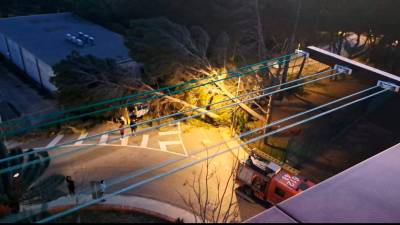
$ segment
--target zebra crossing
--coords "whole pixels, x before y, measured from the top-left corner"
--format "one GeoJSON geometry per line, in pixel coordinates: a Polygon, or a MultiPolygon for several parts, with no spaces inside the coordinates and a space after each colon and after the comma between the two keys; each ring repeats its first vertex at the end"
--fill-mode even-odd
{"type": "Polygon", "coordinates": [[[58,144],[61,140],[62,138],[63,140],[64,135],[60,134],[56,136],[46,147],[47,148],[53,147],[54,146],[58,144]]]}
{"type": "MultiPolygon", "coordinates": [[[[177,155],[188,156],[188,153],[186,149],[182,140],[181,133],[181,127],[179,123],[172,126],[167,127],[167,130],[157,130],[151,131],[147,133],[136,136],[132,135],[127,135],[122,138],[118,141],[110,141],[115,139],[116,134],[104,134],[99,137],[91,139],[85,140],[79,140],[95,134],[84,133],[81,133],[73,144],[66,146],[71,146],[76,147],[86,145],[94,145],[120,147],[148,149],[158,151],[169,153],[177,155]]],[[[53,147],[64,142],[71,142],[71,138],[77,138],[75,137],[67,137],[63,134],[58,134],[46,145],[46,149],[47,148],[53,147]]]]}
{"type": "MultiPolygon", "coordinates": [[[[82,139],[87,137],[88,133],[81,133],[81,134],[78,139],[82,139]]],[[[73,144],[75,145],[79,145],[83,144],[83,140],[79,141],[78,141],[73,144]]]]}
{"type": "Polygon", "coordinates": [[[143,135],[142,136],[142,140],[140,146],[140,147],[144,148],[148,146],[149,139],[149,135],[145,134],[143,135]]]}
{"type": "MultiPolygon", "coordinates": [[[[178,140],[170,141],[171,140],[165,141],[159,141],[160,150],[162,151],[169,152],[168,150],[168,146],[180,146],[177,148],[181,148],[183,151],[183,155],[188,156],[188,153],[183,143],[181,135],[181,128],[180,123],[177,123],[177,130],[163,132],[159,132],[159,135],[162,136],[169,136],[174,135],[178,136],[178,140]]],[[[176,147],[175,148],[176,150],[176,147]]]]}

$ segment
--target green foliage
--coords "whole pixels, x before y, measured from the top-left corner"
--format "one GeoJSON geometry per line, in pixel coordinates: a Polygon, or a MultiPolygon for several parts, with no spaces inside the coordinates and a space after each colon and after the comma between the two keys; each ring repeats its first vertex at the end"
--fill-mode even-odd
{"type": "Polygon", "coordinates": [[[69,0],[74,10],[77,14],[82,16],[87,19],[93,21],[97,23],[104,24],[108,21],[112,21],[116,19],[115,18],[112,5],[112,1],[102,0],[69,0]]]}
{"type": "MultiPolygon", "coordinates": [[[[188,27],[174,23],[165,18],[156,18],[154,19],[145,19],[135,20],[131,22],[131,27],[127,32],[127,45],[131,51],[131,56],[137,61],[144,63],[145,67],[145,72],[143,78],[147,83],[160,85],[161,86],[179,83],[184,81],[206,77],[214,76],[220,71],[225,71],[226,67],[231,66],[233,59],[229,36],[226,32],[221,32],[214,42],[211,41],[206,31],[198,26],[188,27]]],[[[218,89],[212,85],[196,88],[178,96],[173,96],[184,100],[188,103],[195,106],[203,106],[211,104],[226,98],[225,95],[216,94],[218,89]]],[[[215,113],[221,116],[219,123],[228,124],[231,118],[231,109],[221,110],[215,113]]],[[[169,109],[174,110],[179,109],[179,104],[169,104],[169,109]]],[[[206,108],[211,109],[232,103],[230,101],[225,103],[206,108]]]]}
{"type": "Polygon", "coordinates": [[[65,182],[65,176],[61,175],[53,175],[48,177],[47,177],[28,189],[24,194],[22,197],[22,200],[26,201],[30,204],[40,203],[44,202],[48,202],[63,196],[67,194],[62,191],[57,190],[57,188],[65,182]]]}
{"type": "MultiPolygon", "coordinates": [[[[7,203],[24,200],[29,200],[37,197],[36,193],[29,191],[32,190],[41,190],[42,196],[49,195],[50,191],[52,191],[61,184],[60,180],[64,181],[64,176],[58,175],[58,183],[55,185],[46,185],[46,192],[43,186],[42,187],[34,186],[37,180],[42,176],[49,166],[50,160],[45,159],[50,156],[47,151],[43,151],[14,159],[6,162],[1,163],[0,168],[1,169],[22,165],[35,161],[40,161],[37,163],[24,166],[20,169],[1,174],[0,187],[0,193],[4,193],[1,197],[3,202],[7,203]],[[19,176],[14,179],[13,175],[19,172],[19,176]]],[[[22,149],[19,148],[11,149],[8,154],[4,145],[0,142],[0,157],[1,159],[22,154],[22,149]]],[[[26,152],[33,152],[32,148],[26,152]]]]}
{"type": "Polygon", "coordinates": [[[78,52],[73,52],[64,60],[54,66],[55,77],[52,77],[51,81],[57,88],[57,96],[60,104],[66,106],[71,106],[82,105],[91,102],[96,102],[101,100],[119,97],[132,94],[137,86],[135,75],[129,71],[117,65],[114,60],[108,59],[100,59],[90,55],[82,56],[78,52]]]}
{"type": "Polygon", "coordinates": [[[238,109],[236,113],[236,125],[239,133],[241,133],[245,130],[246,126],[248,123],[250,119],[249,116],[249,114],[244,111],[240,109],[238,109]]]}
{"type": "Polygon", "coordinates": [[[190,29],[172,22],[165,18],[155,18],[157,19],[139,20],[131,21],[131,27],[127,32],[127,45],[131,51],[131,56],[138,61],[144,63],[145,67],[145,73],[143,78],[151,84],[155,84],[157,82],[168,83],[167,79],[169,79],[178,75],[182,79],[186,79],[185,75],[189,76],[191,71],[188,70],[204,67],[208,62],[206,56],[209,42],[209,38],[206,32],[202,29],[198,27],[194,27],[190,29]]]}
{"type": "Polygon", "coordinates": [[[376,66],[395,74],[399,74],[400,70],[400,64],[397,62],[400,62],[400,40],[399,36],[395,37],[383,37],[379,42],[379,43],[373,46],[369,54],[369,59],[370,59],[372,63],[376,64],[376,66]],[[398,43],[396,46],[395,44],[397,39],[398,43]]]}
{"type": "Polygon", "coordinates": [[[70,1],[66,0],[2,0],[0,3],[0,17],[4,17],[24,15],[47,13],[59,12],[68,10],[72,6],[70,1]]]}
{"type": "MultiPolygon", "coordinates": [[[[219,124],[229,126],[232,118],[233,107],[225,107],[227,108],[219,109],[216,111],[215,111],[221,118],[216,121],[219,124]]],[[[210,98],[210,103],[214,103],[222,101],[226,99],[227,99],[227,97],[223,95],[217,94],[212,98],[212,102],[210,98]]],[[[227,102],[216,104],[210,107],[210,109],[214,109],[223,107],[227,105],[232,104],[232,102],[228,101],[227,102]]]]}

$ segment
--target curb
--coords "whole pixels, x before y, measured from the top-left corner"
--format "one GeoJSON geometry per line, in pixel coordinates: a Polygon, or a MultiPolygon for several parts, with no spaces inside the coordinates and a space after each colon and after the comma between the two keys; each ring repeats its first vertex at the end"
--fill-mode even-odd
{"type": "MultiPolygon", "coordinates": [[[[137,212],[162,219],[169,222],[175,222],[179,218],[183,219],[185,222],[190,223],[195,222],[195,216],[190,212],[185,209],[172,205],[168,203],[157,200],[151,198],[147,198],[138,196],[113,196],[115,197],[109,198],[107,202],[93,205],[86,207],[86,210],[113,210],[129,212],[137,212]]],[[[48,207],[47,211],[54,213],[63,212],[61,211],[67,210],[76,206],[76,203],[62,201],[61,203],[55,203],[51,206],[48,207]]]]}
{"type": "MultiPolygon", "coordinates": [[[[105,211],[114,210],[124,212],[136,212],[148,215],[154,217],[162,219],[172,223],[176,221],[177,218],[173,218],[169,216],[156,212],[145,209],[143,209],[135,207],[120,205],[112,204],[103,204],[101,205],[96,205],[81,209],[82,211],[101,210],[105,211]]],[[[47,210],[51,213],[58,213],[69,209],[74,207],[74,205],[63,205],[65,206],[60,206],[52,207],[54,208],[47,210]]]]}

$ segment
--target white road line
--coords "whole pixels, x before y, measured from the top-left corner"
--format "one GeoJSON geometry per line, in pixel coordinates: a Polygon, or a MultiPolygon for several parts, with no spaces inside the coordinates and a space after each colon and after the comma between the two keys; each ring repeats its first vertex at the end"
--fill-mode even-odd
{"type": "Polygon", "coordinates": [[[159,132],[159,136],[172,135],[176,134],[180,134],[180,131],[178,130],[176,131],[171,131],[163,132],[159,132]]]}
{"type": "Polygon", "coordinates": [[[174,123],[166,125],[167,126],[177,126],[177,123],[174,123]]]}
{"type": "MultiPolygon", "coordinates": [[[[81,134],[78,139],[82,139],[87,137],[88,133],[81,133],[81,134]]],[[[73,144],[75,145],[79,145],[83,143],[83,140],[79,141],[78,141],[73,144]]]]}
{"type": "Polygon", "coordinates": [[[125,136],[121,141],[121,146],[127,146],[128,144],[129,136],[125,136]]]}
{"type": "Polygon", "coordinates": [[[149,135],[144,135],[143,134],[142,139],[140,146],[141,147],[143,148],[148,146],[149,139],[149,135]]]}
{"type": "Polygon", "coordinates": [[[48,148],[49,148],[54,146],[65,136],[61,134],[62,135],[58,135],[45,147],[48,148]]]}
{"type": "MultiPolygon", "coordinates": [[[[129,146],[125,146],[125,148],[132,148],[145,149],[160,152],[171,154],[182,156],[184,156],[186,155],[178,153],[167,151],[163,151],[159,149],[155,148],[147,147],[136,146],[132,145],[127,145],[129,146]]],[[[121,147],[121,145],[115,144],[107,144],[108,147],[121,147]]],[[[68,145],[66,146],[62,146],[60,147],[64,148],[77,147],[73,145],[68,145]]],[[[93,144],[82,144],[79,146],[93,146],[93,144]]]]}
{"type": "Polygon", "coordinates": [[[108,143],[106,143],[108,139],[108,134],[103,134],[100,139],[99,144],[100,145],[104,145],[108,143]]]}
{"type": "Polygon", "coordinates": [[[181,141],[165,141],[161,142],[161,140],[159,143],[161,151],[167,151],[167,145],[181,145],[181,141]]]}

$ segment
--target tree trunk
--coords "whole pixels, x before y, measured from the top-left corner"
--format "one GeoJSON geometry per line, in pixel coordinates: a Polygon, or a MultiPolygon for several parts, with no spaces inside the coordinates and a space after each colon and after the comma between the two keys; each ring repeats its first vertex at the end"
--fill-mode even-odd
{"type": "Polygon", "coordinates": [[[281,78],[281,83],[286,83],[287,81],[288,72],[289,68],[290,60],[290,56],[286,56],[288,57],[285,57],[286,63],[285,61],[284,68],[281,78]]]}
{"type": "Polygon", "coordinates": [[[302,0],[298,0],[298,3],[296,13],[296,17],[292,34],[288,49],[288,52],[293,52],[294,50],[294,42],[296,38],[296,35],[298,27],[300,16],[300,14],[302,6],[302,0]]]}
{"type": "MultiPolygon", "coordinates": [[[[286,63],[285,61],[283,71],[281,74],[281,69],[279,69],[278,77],[279,75],[280,77],[280,84],[281,84],[285,83],[287,80],[287,76],[288,74],[289,62],[290,64],[289,59],[291,57],[287,56],[289,57],[285,57],[286,63]]],[[[276,100],[282,100],[283,98],[283,93],[281,92],[276,95],[276,100]]],[[[280,85],[278,89],[278,90],[281,89],[281,85],[280,85]]],[[[281,68],[281,65],[280,66],[281,68]]]]}
{"type": "Polygon", "coordinates": [[[335,46],[336,44],[335,36],[333,32],[330,32],[330,36],[329,49],[330,52],[336,52],[335,46]]]}
{"type": "MultiPolygon", "coordinates": [[[[273,100],[273,95],[271,95],[270,94],[268,103],[267,108],[266,121],[266,125],[270,123],[271,123],[272,119],[273,100]]],[[[271,131],[271,128],[267,128],[264,130],[264,134],[265,134],[271,131]]],[[[268,139],[270,138],[266,137],[264,139],[264,143],[267,144],[268,144],[268,139]]]]}
{"type": "MultiPolygon", "coordinates": [[[[272,114],[274,98],[273,95],[270,95],[268,101],[267,108],[267,112],[265,120],[265,125],[267,125],[271,123],[272,119],[272,114]]],[[[278,77],[279,75],[280,74],[282,69],[280,64],[279,63],[279,68],[277,72],[278,77]]],[[[264,134],[269,133],[267,132],[271,131],[271,128],[267,128],[265,129],[264,130],[264,134]]],[[[267,144],[269,138],[267,137],[264,138],[264,143],[267,144]]],[[[271,79],[271,86],[275,85],[274,79],[271,79]]]]}
{"type": "Polygon", "coordinates": [[[343,32],[339,35],[338,36],[338,40],[339,38],[338,42],[338,46],[336,54],[337,53],[339,55],[341,55],[341,51],[343,46],[344,36],[345,36],[345,32],[343,32]]]}
{"type": "Polygon", "coordinates": [[[266,58],[266,49],[264,39],[262,26],[261,19],[259,11],[259,0],[255,0],[254,4],[255,6],[255,12],[257,19],[257,25],[258,43],[258,51],[259,59],[262,60],[266,58]]]}
{"type": "Polygon", "coordinates": [[[304,56],[300,67],[298,72],[296,76],[296,79],[300,79],[301,73],[302,75],[303,68],[304,68],[307,57],[305,56],[304,56]]]}
{"type": "MultiPolygon", "coordinates": [[[[259,59],[260,61],[265,60],[267,56],[267,52],[264,39],[263,30],[261,19],[261,16],[259,10],[259,0],[254,0],[254,7],[255,13],[257,20],[257,25],[258,47],[258,53],[259,59]]],[[[270,71],[268,67],[266,67],[264,76],[270,79],[270,77],[268,76],[270,73],[270,71]]]]}
{"type": "Polygon", "coordinates": [[[355,46],[356,47],[358,47],[360,43],[361,39],[361,34],[359,33],[357,33],[357,40],[355,46]]]}
{"type": "MultiPolygon", "coordinates": [[[[263,121],[264,122],[266,121],[264,117],[253,110],[244,103],[239,103],[241,101],[238,99],[233,99],[234,102],[238,103],[240,107],[251,115],[259,120],[263,121]]],[[[215,82],[216,86],[228,97],[231,98],[235,98],[235,96],[226,89],[223,85],[218,82],[215,82]]]]}
{"type": "MultiPolygon", "coordinates": [[[[186,107],[194,109],[196,108],[196,111],[197,111],[201,113],[206,113],[206,115],[214,119],[219,119],[222,117],[214,113],[206,111],[208,110],[202,109],[197,109],[199,107],[190,104],[185,101],[169,96],[162,96],[172,102],[178,103],[183,105],[186,107]]],[[[143,84],[144,87],[149,90],[153,91],[154,89],[149,86],[145,84],[143,84]]],[[[159,92],[154,92],[153,94],[161,96],[164,95],[163,93],[159,92]]]]}

